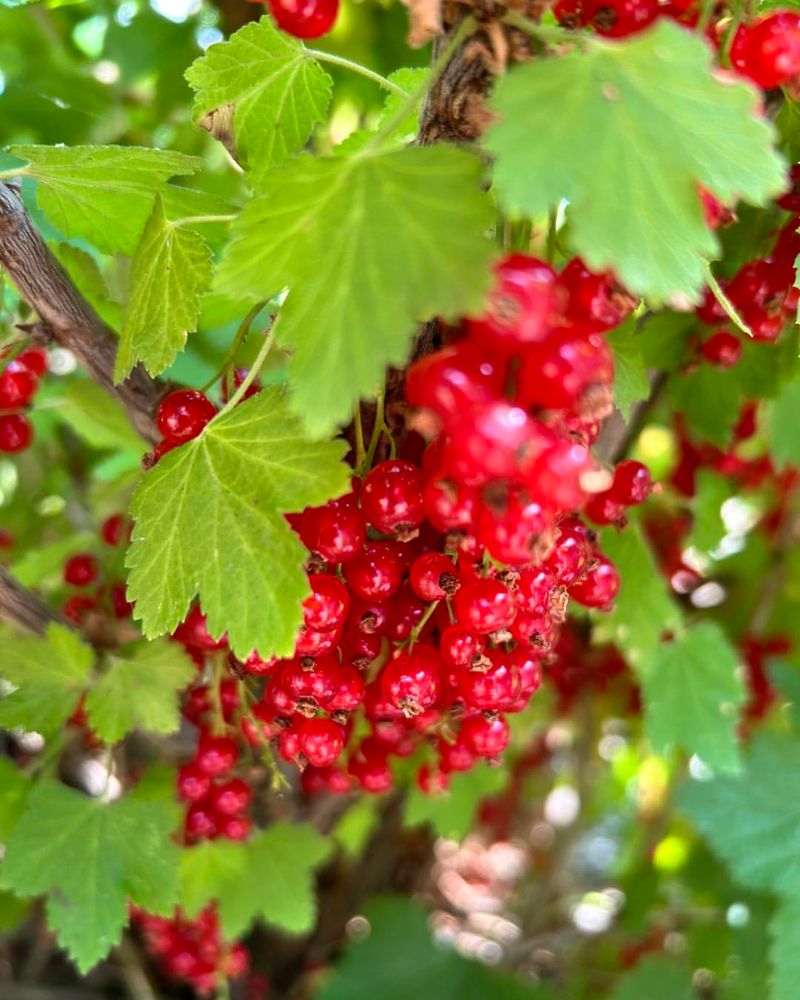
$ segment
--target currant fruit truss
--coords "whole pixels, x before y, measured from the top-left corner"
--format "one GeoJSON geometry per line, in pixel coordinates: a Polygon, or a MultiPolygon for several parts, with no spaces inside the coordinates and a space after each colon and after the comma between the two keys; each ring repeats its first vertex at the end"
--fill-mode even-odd
{"type": "MultiPolygon", "coordinates": [[[[230,202],[169,181],[201,169],[199,158],[135,146],[13,146],[0,182],[17,175],[34,181],[38,211],[64,239],[91,245],[93,257],[59,249],[66,273],[120,329],[115,372],[90,372],[112,399],[79,375],[74,394],[44,384],[37,442],[27,412],[55,354],[17,334],[2,348],[0,452],[44,451],[59,419],[93,447],[121,452],[98,473],[95,529],[54,540],[25,520],[1,528],[0,548],[18,582],[38,588],[60,616],[33,636],[5,635],[0,724],[14,732],[20,765],[0,774],[21,790],[13,824],[0,809],[4,889],[25,898],[50,891],[49,924],[83,971],[118,943],[127,918],[163,975],[208,997],[250,962],[240,939],[257,918],[291,934],[314,925],[313,872],[332,851],[310,822],[277,822],[265,799],[278,790],[286,803],[338,794],[343,807],[396,789],[407,796],[406,818],[434,819],[437,801],[465,801],[470,822],[485,791],[501,788],[506,770],[552,752],[530,733],[583,696],[617,686],[656,753],[686,752],[722,777],[686,808],[746,887],[795,895],[742,865],[725,818],[742,768],[770,769],[741,745],[778,703],[768,664],[795,641],[759,602],[746,629],[712,617],[714,561],[740,551],[750,527],[730,531],[719,512],[753,494],[761,506],[762,562],[780,562],[796,500],[800,454],[795,268],[800,246],[800,148],[800,14],[688,0],[561,0],[530,18],[505,7],[449,22],[431,68],[396,71],[390,78],[299,41],[323,37],[337,22],[338,0],[269,0],[266,14],[210,48],[187,69],[196,121],[221,140],[230,202]],[[330,125],[331,66],[383,85],[388,96],[343,143],[330,125]],[[92,799],[58,782],[55,765],[66,742],[108,764],[106,785],[92,799]],[[441,78],[466,58],[483,61],[485,87],[456,123],[441,106],[441,78]],[[119,765],[137,728],[166,738],[180,730],[166,775],[119,765]],[[228,336],[206,384],[180,376],[204,324],[228,336]],[[130,256],[127,302],[111,302],[95,263],[130,256]],[[128,845],[134,830],[160,859],[150,873],[128,845]],[[28,770],[25,731],[41,733],[48,748],[28,770]],[[72,855],[94,874],[77,882],[72,855]],[[97,913],[87,883],[108,899],[97,913]],[[157,404],[141,413],[143,383],[157,404]],[[101,867],[102,853],[114,852],[114,873],[101,867]],[[120,401],[148,442],[129,428],[120,401]],[[33,865],[31,843],[50,859],[33,865]]],[[[26,455],[14,473],[49,512],[26,455]]],[[[70,460],[78,500],[87,503],[81,463],[70,460]]],[[[412,38],[433,28],[412,3],[412,38]]],[[[792,791],[769,805],[783,826],[792,791]]]]}

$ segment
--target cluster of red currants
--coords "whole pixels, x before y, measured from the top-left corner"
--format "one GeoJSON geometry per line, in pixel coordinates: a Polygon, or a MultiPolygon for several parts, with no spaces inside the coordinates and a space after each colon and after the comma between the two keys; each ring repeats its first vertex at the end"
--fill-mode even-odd
{"type": "MultiPolygon", "coordinates": [[[[593,274],[576,258],[559,273],[535,258],[515,254],[500,263],[486,314],[468,319],[460,338],[413,365],[407,377],[408,423],[424,433],[405,436],[403,457],[380,462],[343,497],[288,518],[309,551],[309,595],[292,659],[264,661],[256,652],[240,663],[228,655],[226,639],[209,636],[201,610],[196,606],[174,635],[202,664],[209,655],[228,660],[236,675],[264,678],[258,693],[229,676],[214,688],[202,683],[190,690],[183,713],[201,729],[196,757],[180,771],[179,794],[188,803],[185,839],[246,836],[250,827],[241,814],[250,802],[246,782],[235,779],[214,783],[236,764],[240,736],[252,745],[273,740],[281,757],[301,767],[305,790],[345,791],[355,782],[372,793],[387,790],[393,783],[391,760],[431,745],[434,752],[417,774],[421,787],[431,792],[445,787],[451,774],[501,754],[509,739],[505,714],[522,710],[540,685],[543,667],[556,643],[570,597],[588,607],[607,608],[618,591],[619,577],[578,512],[594,499],[617,522],[628,505],[641,502],[651,491],[649,472],[637,462],[622,462],[612,475],[597,463],[589,449],[611,404],[612,359],[602,333],[618,325],[635,304],[610,274],[593,274]]],[[[184,435],[160,413],[158,425],[176,440],[184,435]]],[[[196,434],[204,424],[204,420],[188,421],[196,434]]]]}
{"type": "MultiPolygon", "coordinates": [[[[65,584],[77,591],[66,598],[61,607],[61,613],[65,619],[80,626],[89,614],[95,612],[118,619],[130,618],[133,606],[127,600],[125,583],[121,579],[113,580],[106,584],[101,581],[102,573],[101,560],[91,552],[81,552],[69,557],[64,564],[63,577],[65,584]]],[[[100,538],[109,549],[118,550],[128,542],[130,533],[130,522],[124,514],[118,513],[107,517],[100,527],[100,538]]]]}
{"type": "Polygon", "coordinates": [[[47,352],[41,348],[28,348],[11,359],[5,366],[0,375],[0,453],[18,453],[28,448],[33,441],[34,433],[32,424],[23,411],[30,405],[37,391],[40,380],[47,371],[47,352]]]}
{"type": "Polygon", "coordinates": [[[189,919],[179,910],[170,918],[149,914],[138,908],[132,909],[132,922],[141,934],[146,948],[169,979],[188,984],[200,997],[216,996],[222,980],[237,979],[245,974],[249,965],[249,956],[244,946],[238,942],[228,943],[222,938],[217,911],[211,906],[202,911],[195,919],[189,919]]]}
{"type": "MultiPolygon", "coordinates": [[[[795,215],[780,230],[774,245],[768,256],[750,261],[742,266],[731,278],[719,280],[720,286],[724,294],[751,331],[755,341],[774,342],[797,313],[800,291],[795,286],[795,261],[800,251],[800,237],[797,231],[800,224],[800,216],[795,215]]],[[[704,343],[700,351],[706,360],[720,367],[730,367],[738,361],[742,352],[741,344],[733,333],[716,330],[704,343]]],[[[710,288],[697,312],[698,318],[706,325],[717,328],[728,320],[727,314],[710,288]]],[[[794,188],[778,200],[779,206],[794,212],[800,212],[800,195],[794,188]]],[[[795,168],[791,177],[795,185],[800,178],[795,168]]]]}

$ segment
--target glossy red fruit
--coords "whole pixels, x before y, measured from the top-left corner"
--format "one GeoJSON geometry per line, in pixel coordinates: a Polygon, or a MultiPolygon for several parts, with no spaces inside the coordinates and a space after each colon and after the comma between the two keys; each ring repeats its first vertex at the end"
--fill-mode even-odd
{"type": "Polygon", "coordinates": [[[609,606],[617,595],[620,587],[620,578],[617,569],[605,556],[599,555],[596,560],[596,564],[587,572],[584,578],[569,589],[570,596],[579,603],[587,607],[598,608],[605,608],[609,606]]]}
{"type": "Polygon", "coordinates": [[[516,701],[521,689],[519,674],[513,656],[502,650],[490,650],[484,654],[490,665],[476,669],[470,669],[459,672],[457,679],[458,690],[468,708],[489,711],[505,711],[516,701]]]}
{"type": "Polygon", "coordinates": [[[477,532],[478,540],[489,552],[493,558],[509,566],[522,566],[534,559],[538,546],[552,523],[552,515],[544,510],[540,504],[516,490],[493,506],[484,504],[478,521],[477,532]]]}
{"type": "Polygon", "coordinates": [[[199,802],[205,798],[211,787],[211,778],[194,763],[189,763],[179,768],[177,779],[177,788],[179,797],[184,801],[193,802],[199,802]]]}
{"type": "Polygon", "coordinates": [[[269,6],[273,17],[278,27],[292,36],[303,39],[319,38],[329,32],[335,23],[339,8],[339,0],[269,0],[269,6]]]}
{"type": "Polygon", "coordinates": [[[441,634],[439,642],[439,650],[445,665],[456,668],[469,668],[475,659],[481,656],[485,647],[485,642],[483,638],[461,625],[456,624],[446,627],[441,634]]]}
{"type": "Polygon", "coordinates": [[[96,581],[99,575],[99,564],[95,556],[89,553],[78,553],[67,560],[64,566],[64,581],[71,585],[81,587],[88,586],[96,581]]]}
{"type": "Polygon", "coordinates": [[[366,525],[364,516],[359,508],[357,494],[353,491],[318,508],[307,508],[301,516],[303,522],[299,528],[293,525],[308,548],[318,553],[329,562],[339,563],[355,557],[362,551],[366,535],[366,525]]]}
{"type": "Polygon", "coordinates": [[[469,340],[490,352],[502,350],[513,354],[520,345],[543,340],[549,335],[558,316],[561,302],[555,272],[546,262],[523,254],[513,254],[500,261],[495,268],[495,284],[489,296],[485,314],[468,319],[469,340]]]}
{"type": "Polygon", "coordinates": [[[607,37],[618,38],[625,37],[642,30],[655,20],[659,11],[658,0],[587,0],[585,7],[585,16],[598,33],[607,37]]]}
{"type": "Polygon", "coordinates": [[[330,766],[338,757],[344,747],[344,737],[342,728],[330,719],[320,717],[304,720],[297,728],[298,739],[300,751],[313,766],[320,767],[330,766]]]}
{"type": "Polygon", "coordinates": [[[405,390],[408,404],[413,407],[431,410],[439,417],[445,427],[459,420],[461,413],[475,405],[488,402],[502,395],[506,366],[467,342],[462,342],[427,355],[412,365],[407,373],[405,390]]]}
{"type": "Polygon", "coordinates": [[[734,36],[730,51],[731,64],[737,71],[765,89],[777,87],[788,82],[800,72],[800,15],[790,11],[776,11],[748,24],[739,25],[734,36]]]}
{"type": "Polygon", "coordinates": [[[415,559],[410,568],[409,579],[411,587],[417,596],[426,601],[438,601],[454,594],[460,585],[455,572],[453,561],[445,553],[431,551],[421,554],[415,559]]]}
{"type": "Polygon", "coordinates": [[[433,706],[437,701],[441,688],[441,660],[438,653],[434,647],[425,643],[417,643],[412,650],[402,652],[386,664],[380,676],[382,694],[393,706],[409,716],[415,715],[433,706]]]}
{"type": "Polygon", "coordinates": [[[474,751],[467,746],[459,739],[451,744],[440,737],[437,743],[439,766],[440,770],[446,773],[455,772],[462,772],[470,770],[476,762],[477,756],[474,751]]]}
{"type": "Polygon", "coordinates": [[[194,803],[187,812],[184,823],[187,838],[190,842],[203,839],[212,839],[217,836],[218,832],[217,822],[213,814],[204,803],[194,803]]]}
{"type": "Polygon", "coordinates": [[[363,482],[360,495],[362,511],[368,522],[379,531],[393,534],[404,528],[417,527],[423,519],[422,494],[423,483],[421,470],[410,462],[399,460],[391,460],[380,463],[372,469],[363,482]]]}
{"type": "Polygon", "coordinates": [[[0,415],[0,452],[9,453],[16,453],[27,449],[32,443],[34,436],[33,426],[26,416],[22,414],[13,413],[0,415]]]}
{"type": "Polygon", "coordinates": [[[593,495],[584,507],[584,515],[596,525],[623,524],[626,514],[626,506],[613,499],[609,493],[593,495]]]}
{"type": "Polygon", "coordinates": [[[218,832],[219,836],[230,841],[240,842],[246,840],[252,833],[254,826],[252,819],[247,816],[231,816],[219,818],[218,832]]]}
{"type": "Polygon", "coordinates": [[[588,269],[581,258],[577,257],[569,261],[559,275],[559,284],[567,294],[567,303],[564,311],[567,321],[588,332],[602,332],[618,326],[634,308],[636,300],[623,289],[611,271],[593,272],[588,269]]]}
{"type": "Polygon", "coordinates": [[[0,409],[5,410],[19,409],[27,405],[33,397],[38,386],[38,380],[35,374],[17,359],[13,359],[6,367],[0,376],[0,409]]]}
{"type": "Polygon", "coordinates": [[[112,547],[116,547],[129,537],[131,526],[129,521],[123,513],[117,513],[110,516],[103,521],[100,530],[100,535],[103,541],[108,545],[112,547]]]}
{"type": "Polygon", "coordinates": [[[568,586],[575,582],[584,572],[587,566],[590,549],[588,529],[578,518],[570,517],[560,522],[555,545],[544,565],[554,578],[557,583],[568,586]]]}
{"type": "Polygon", "coordinates": [[[253,796],[253,789],[242,779],[236,778],[224,783],[211,787],[208,797],[209,807],[219,816],[232,816],[242,813],[251,803],[253,796]]]}
{"type": "Polygon", "coordinates": [[[480,635],[485,635],[508,627],[514,619],[516,608],[513,597],[509,589],[500,581],[490,578],[481,579],[477,578],[463,582],[454,599],[455,612],[460,624],[480,635]]]}
{"type": "Polygon", "coordinates": [[[43,348],[32,347],[23,351],[14,359],[18,364],[23,365],[27,368],[39,379],[46,374],[48,367],[48,356],[47,351],[43,348]]]}
{"type": "Polygon", "coordinates": [[[449,435],[443,454],[443,473],[458,482],[470,486],[479,486],[493,479],[509,479],[516,475],[522,463],[541,453],[549,440],[549,434],[534,422],[520,406],[500,399],[477,407],[465,414],[449,435]]]}
{"type": "Polygon", "coordinates": [[[601,411],[595,420],[607,414],[611,398],[609,388],[613,381],[613,359],[609,346],[601,336],[593,334],[587,337],[563,338],[528,348],[522,353],[520,367],[517,375],[516,398],[518,404],[526,408],[568,409],[581,404],[593,411],[597,405],[601,411]],[[598,397],[596,403],[592,395],[598,397]]]}
{"type": "Polygon", "coordinates": [[[464,719],[459,730],[458,742],[463,744],[466,748],[477,756],[490,758],[497,756],[503,752],[508,744],[510,734],[508,724],[502,716],[486,719],[481,714],[464,719]]]}
{"type": "Polygon", "coordinates": [[[156,415],[156,424],[163,437],[173,443],[180,444],[197,437],[217,412],[216,406],[200,391],[191,389],[184,389],[171,392],[160,402],[156,415]]]}
{"type": "Polygon", "coordinates": [[[741,340],[734,334],[728,331],[719,331],[704,342],[701,348],[701,353],[705,360],[716,367],[723,369],[727,369],[736,365],[740,359],[743,351],[741,340]]]}
{"type": "Polygon", "coordinates": [[[199,605],[193,605],[183,622],[178,627],[173,634],[174,638],[185,645],[200,650],[209,652],[228,648],[227,636],[225,634],[216,640],[209,632],[206,623],[206,617],[202,612],[199,605]]]}
{"type": "Polygon", "coordinates": [[[236,741],[230,737],[220,736],[214,736],[209,733],[202,733],[199,739],[195,758],[196,767],[203,773],[211,777],[219,776],[232,768],[238,758],[238,749],[236,741]]]}
{"type": "Polygon", "coordinates": [[[329,632],[343,625],[349,611],[350,600],[347,588],[338,578],[330,574],[309,574],[308,580],[313,593],[302,602],[304,626],[310,630],[320,632],[329,632]]]}
{"type": "Polygon", "coordinates": [[[610,499],[625,506],[637,505],[643,503],[648,497],[652,491],[652,479],[649,469],[642,463],[631,459],[620,462],[615,468],[613,481],[608,493],[610,499]]]}
{"type": "Polygon", "coordinates": [[[363,676],[353,665],[342,665],[337,672],[335,693],[328,703],[326,708],[331,712],[353,712],[363,703],[365,692],[365,684],[363,676]]]}
{"type": "Polygon", "coordinates": [[[350,590],[364,601],[385,600],[397,592],[402,581],[405,569],[404,560],[398,549],[398,544],[393,542],[367,542],[362,552],[347,562],[343,568],[344,575],[350,590]]]}
{"type": "Polygon", "coordinates": [[[436,477],[428,480],[423,489],[423,505],[425,516],[436,530],[444,532],[459,529],[472,530],[477,515],[478,495],[476,490],[456,483],[451,480],[436,477]]]}

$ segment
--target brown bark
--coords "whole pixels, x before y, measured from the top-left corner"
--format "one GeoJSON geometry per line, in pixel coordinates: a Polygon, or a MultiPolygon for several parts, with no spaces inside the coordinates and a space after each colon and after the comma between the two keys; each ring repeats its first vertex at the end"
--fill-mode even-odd
{"type": "Polygon", "coordinates": [[[43,634],[50,623],[54,621],[60,621],[59,616],[35,594],[14,580],[4,568],[0,567],[0,618],[30,633],[43,634]]]}
{"type": "Polygon", "coordinates": [[[93,380],[121,403],[135,428],[147,441],[153,443],[160,438],[154,423],[154,411],[164,389],[138,367],[124,383],[115,385],[112,379],[118,340],[115,334],[97,315],[89,303],[81,296],[32,223],[17,192],[12,185],[0,183],[0,265],[8,274],[22,297],[39,316],[38,332],[71,351],[81,366],[93,380]]]}

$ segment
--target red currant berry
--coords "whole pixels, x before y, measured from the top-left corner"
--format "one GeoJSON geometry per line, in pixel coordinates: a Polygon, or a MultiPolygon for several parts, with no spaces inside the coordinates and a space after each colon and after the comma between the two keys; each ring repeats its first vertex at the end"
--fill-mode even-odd
{"type": "Polygon", "coordinates": [[[27,368],[39,379],[46,374],[48,367],[48,356],[47,351],[43,348],[37,348],[33,347],[21,352],[14,360],[18,365],[23,365],[27,368]]]}
{"type": "Polygon", "coordinates": [[[625,291],[610,271],[596,273],[589,270],[581,258],[572,258],[559,275],[559,284],[566,292],[568,299],[565,316],[572,324],[589,332],[603,332],[619,325],[636,305],[636,299],[625,291]]]}
{"type": "Polygon", "coordinates": [[[588,0],[585,6],[587,20],[592,24],[598,33],[607,37],[620,38],[639,32],[658,16],[659,9],[657,0],[588,0]]]}
{"type": "Polygon", "coordinates": [[[502,394],[505,374],[505,365],[499,365],[468,343],[459,343],[430,354],[413,364],[408,371],[405,390],[408,404],[413,407],[432,410],[447,426],[457,421],[463,412],[475,405],[490,402],[502,394]]]}
{"type": "Polygon", "coordinates": [[[83,587],[88,586],[96,581],[99,575],[99,565],[97,560],[91,553],[79,553],[69,558],[64,567],[64,581],[72,586],[83,587]]]}
{"type": "Polygon", "coordinates": [[[340,627],[347,617],[350,600],[346,587],[338,578],[329,574],[311,574],[308,579],[313,592],[303,603],[303,618],[306,629],[319,632],[328,632],[340,627]]]}
{"type": "Polygon", "coordinates": [[[711,336],[701,347],[701,353],[705,360],[716,367],[723,369],[727,369],[736,365],[742,356],[742,343],[736,335],[727,331],[719,331],[711,336]]]}
{"type": "Polygon", "coordinates": [[[596,525],[620,524],[624,523],[626,509],[624,505],[613,500],[609,493],[603,493],[592,496],[585,506],[584,515],[596,525]]]}
{"type": "Polygon", "coordinates": [[[214,816],[204,804],[194,803],[188,810],[185,819],[185,831],[187,839],[194,841],[204,839],[212,839],[217,836],[218,830],[217,824],[214,816]]]}
{"type": "Polygon", "coordinates": [[[253,790],[244,780],[236,778],[222,784],[213,786],[208,795],[208,803],[213,812],[220,816],[232,816],[242,813],[250,805],[253,795],[253,790]]]}
{"type": "Polygon", "coordinates": [[[460,623],[478,634],[485,635],[508,627],[514,619],[516,609],[513,596],[507,587],[498,580],[489,578],[479,579],[464,581],[454,598],[455,612],[460,623]]]}
{"type": "Polygon", "coordinates": [[[491,666],[462,671],[458,674],[457,684],[460,695],[469,708],[491,711],[507,710],[516,701],[521,689],[519,674],[512,656],[501,650],[491,650],[484,653],[491,666]]]}
{"type": "Polygon", "coordinates": [[[209,733],[201,733],[195,757],[195,764],[201,772],[211,777],[217,776],[230,770],[236,762],[238,755],[238,748],[235,740],[229,737],[221,736],[214,736],[209,733]]]}
{"type": "Polygon", "coordinates": [[[19,409],[27,405],[35,394],[38,384],[37,378],[31,370],[17,360],[11,360],[0,376],[0,409],[19,409]]]}
{"type": "Polygon", "coordinates": [[[482,655],[485,645],[483,638],[473,633],[463,626],[457,624],[448,626],[441,634],[439,644],[439,650],[443,660],[447,665],[456,668],[467,668],[471,666],[474,660],[482,655]]]}
{"type": "Polygon", "coordinates": [[[508,725],[502,717],[487,719],[481,715],[468,717],[462,722],[458,739],[466,748],[477,756],[489,758],[495,757],[502,753],[508,744],[510,734],[508,725]]]}
{"type": "Polygon", "coordinates": [[[417,596],[426,601],[438,601],[455,593],[460,583],[455,575],[453,561],[443,553],[435,552],[428,552],[422,554],[415,559],[411,566],[409,578],[410,585],[417,596]]]}
{"type": "Polygon", "coordinates": [[[190,802],[199,802],[205,798],[211,786],[211,778],[194,763],[190,763],[181,767],[178,772],[177,783],[178,794],[181,799],[190,802]]]}
{"type": "Polygon", "coordinates": [[[349,589],[364,601],[384,600],[396,593],[400,586],[404,573],[404,564],[402,555],[398,550],[398,543],[386,542],[368,542],[360,554],[347,562],[343,569],[349,589]]]}
{"type": "Polygon", "coordinates": [[[156,415],[156,424],[163,437],[169,441],[178,444],[183,443],[197,437],[217,412],[217,407],[199,390],[186,389],[171,392],[160,402],[156,415]]]}
{"type": "Polygon", "coordinates": [[[422,496],[422,473],[417,466],[402,460],[384,461],[373,468],[364,480],[360,495],[362,511],[368,522],[378,530],[387,533],[395,533],[399,530],[418,526],[423,519],[422,496]]]}
{"type": "Polygon", "coordinates": [[[732,67],[764,89],[771,89],[787,83],[800,72],[800,15],[790,11],[776,11],[749,24],[740,24],[734,36],[730,51],[730,56],[732,67]]]}
{"type": "Polygon", "coordinates": [[[330,719],[319,717],[305,720],[297,727],[298,740],[300,752],[304,755],[310,764],[317,767],[327,767],[334,763],[343,749],[344,739],[342,728],[330,719]]]}
{"type": "Polygon", "coordinates": [[[240,842],[246,840],[251,834],[253,830],[253,820],[246,816],[230,816],[228,817],[220,817],[218,832],[219,836],[229,841],[240,842]]]}
{"type": "Polygon", "coordinates": [[[549,335],[559,312],[560,301],[555,272],[549,265],[535,258],[516,253],[503,259],[495,268],[495,284],[488,299],[486,311],[482,316],[468,319],[469,338],[488,352],[495,352],[499,349],[515,353],[519,345],[543,340],[549,335]]]}
{"type": "Polygon", "coordinates": [[[0,452],[9,453],[15,453],[23,451],[31,445],[34,435],[33,426],[25,415],[13,413],[0,415],[0,452]]]}
{"type": "Polygon", "coordinates": [[[441,687],[441,661],[435,647],[419,642],[410,651],[402,652],[385,666],[381,675],[381,689],[385,698],[395,707],[408,716],[416,715],[433,706],[438,699],[441,687]]]}
{"type": "Polygon", "coordinates": [[[320,37],[329,32],[335,23],[339,7],[339,0],[268,0],[272,15],[278,27],[292,36],[303,39],[312,39],[320,37]]]}
{"type": "Polygon", "coordinates": [[[469,771],[475,764],[477,755],[459,739],[453,743],[449,743],[440,738],[437,744],[440,770],[446,773],[469,771]]]}
{"type": "Polygon", "coordinates": [[[176,640],[189,647],[208,652],[226,649],[228,645],[226,634],[217,639],[213,638],[208,630],[205,616],[198,605],[193,605],[183,622],[178,627],[173,634],[176,640]]]}
{"type": "Polygon", "coordinates": [[[363,703],[365,691],[365,683],[362,675],[355,667],[348,665],[343,665],[337,673],[336,692],[326,705],[329,712],[353,712],[363,703]]]}
{"type": "Polygon", "coordinates": [[[617,569],[606,557],[599,555],[595,565],[587,573],[584,578],[569,589],[570,595],[579,603],[587,607],[598,608],[605,608],[610,606],[619,591],[620,585],[620,578],[617,569]]]}
{"type": "Polygon", "coordinates": [[[124,514],[118,513],[110,516],[103,521],[100,530],[100,535],[103,541],[108,545],[112,547],[116,547],[120,545],[124,539],[130,536],[131,526],[128,520],[124,514]]]}
{"type": "Polygon", "coordinates": [[[551,410],[566,409],[579,405],[591,408],[593,419],[599,419],[606,415],[610,407],[610,387],[613,381],[613,358],[607,342],[600,335],[593,334],[587,337],[554,339],[543,344],[526,348],[521,355],[521,363],[517,376],[516,401],[526,409],[539,408],[551,410]]]}
{"type": "Polygon", "coordinates": [[[652,491],[652,479],[649,469],[642,463],[635,460],[626,460],[619,463],[615,469],[613,482],[608,492],[609,498],[617,503],[627,506],[637,505],[645,501],[652,491]]]}

